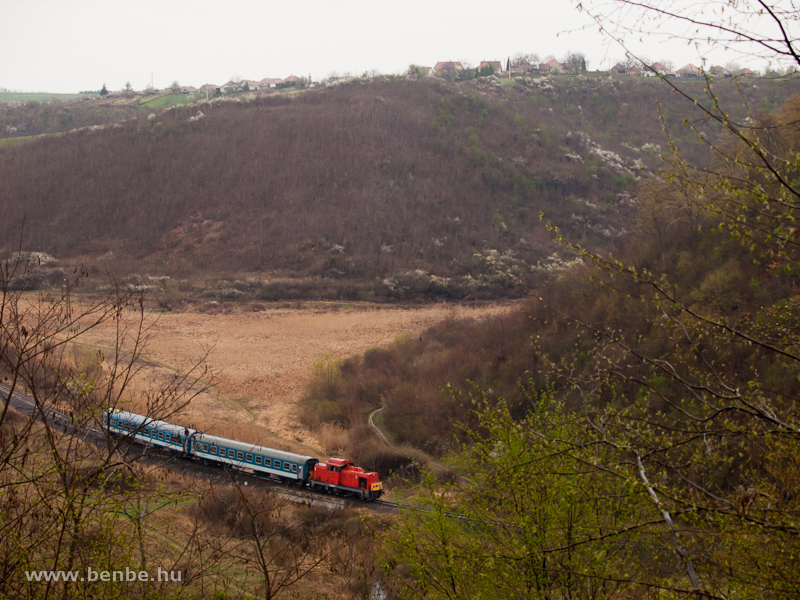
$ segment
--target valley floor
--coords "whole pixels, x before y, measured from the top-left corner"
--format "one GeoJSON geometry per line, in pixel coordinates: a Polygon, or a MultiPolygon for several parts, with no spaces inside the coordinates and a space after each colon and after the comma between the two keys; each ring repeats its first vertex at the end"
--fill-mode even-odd
{"type": "MultiPolygon", "coordinates": [[[[314,363],[326,355],[342,358],[389,343],[400,335],[414,335],[447,318],[476,318],[514,309],[509,303],[470,307],[442,303],[418,308],[325,305],[212,315],[196,312],[170,312],[149,316],[152,334],[144,353],[144,370],[138,381],[140,387],[166,380],[174,371],[187,371],[210,350],[207,362],[211,369],[213,387],[196,399],[181,415],[185,423],[206,431],[255,443],[278,445],[296,451],[322,456],[324,451],[316,437],[298,422],[298,406],[305,387],[311,378],[314,363]]],[[[101,348],[107,355],[114,341],[115,329],[112,322],[91,331],[81,338],[84,352],[101,348]]]]}

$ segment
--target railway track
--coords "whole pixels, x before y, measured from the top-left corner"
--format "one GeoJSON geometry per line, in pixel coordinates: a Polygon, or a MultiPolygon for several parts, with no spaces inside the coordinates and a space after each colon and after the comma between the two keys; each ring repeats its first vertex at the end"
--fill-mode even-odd
{"type": "MultiPolygon", "coordinates": [[[[127,450],[137,459],[159,466],[166,466],[208,480],[219,480],[249,484],[268,489],[286,500],[309,505],[324,506],[333,509],[352,507],[397,511],[402,507],[399,503],[380,500],[368,503],[349,498],[312,492],[260,474],[213,464],[208,464],[142,444],[132,440],[127,450]]],[[[0,383],[0,392],[3,396],[4,403],[8,399],[8,405],[26,416],[39,419],[51,427],[57,427],[72,435],[79,434],[82,440],[103,448],[107,443],[106,432],[100,428],[92,426],[83,426],[78,428],[69,416],[57,410],[47,407],[40,408],[34,399],[18,391],[14,391],[9,399],[10,387],[0,383]]]]}
{"type": "MultiPolygon", "coordinates": [[[[434,512],[435,508],[379,499],[371,502],[365,502],[352,498],[316,492],[266,476],[245,470],[217,464],[208,464],[132,440],[126,450],[136,458],[154,466],[176,469],[183,473],[218,483],[236,483],[246,485],[252,484],[258,488],[268,490],[289,501],[310,506],[322,506],[332,510],[348,507],[368,509],[372,511],[398,513],[401,509],[418,512],[434,512]]],[[[25,415],[43,420],[49,426],[60,426],[65,432],[73,434],[80,433],[82,440],[103,448],[107,443],[107,434],[101,428],[90,426],[76,427],[72,419],[60,411],[47,407],[41,409],[32,398],[16,390],[8,399],[10,388],[4,384],[0,384],[0,390],[10,406],[25,415]]],[[[475,520],[457,513],[445,512],[446,517],[463,520],[475,520]]],[[[503,525],[498,521],[490,521],[496,525],[503,525]]]]}

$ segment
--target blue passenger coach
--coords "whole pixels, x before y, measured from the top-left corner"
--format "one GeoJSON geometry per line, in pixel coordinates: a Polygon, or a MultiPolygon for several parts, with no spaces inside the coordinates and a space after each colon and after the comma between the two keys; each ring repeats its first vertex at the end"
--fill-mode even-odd
{"type": "Polygon", "coordinates": [[[193,436],[192,445],[192,455],[205,461],[221,463],[283,478],[306,482],[313,471],[314,465],[318,463],[318,459],[312,457],[264,447],[210,435],[197,433],[193,436]]]}
{"type": "Polygon", "coordinates": [[[114,409],[103,414],[103,420],[104,424],[110,432],[129,436],[146,445],[169,449],[189,455],[191,454],[192,439],[197,431],[187,428],[124,411],[114,409]]]}
{"type": "Polygon", "coordinates": [[[285,479],[307,482],[313,472],[314,467],[319,461],[314,457],[292,453],[201,433],[191,429],[120,410],[111,410],[103,414],[104,424],[110,432],[131,437],[144,444],[175,451],[199,460],[237,467],[285,479]]]}

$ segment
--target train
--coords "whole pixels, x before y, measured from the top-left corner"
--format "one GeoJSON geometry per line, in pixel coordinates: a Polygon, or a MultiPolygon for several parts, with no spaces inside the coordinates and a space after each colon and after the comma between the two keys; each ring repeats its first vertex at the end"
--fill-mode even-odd
{"type": "Polygon", "coordinates": [[[145,445],[165,449],[189,458],[209,464],[224,465],[286,481],[291,481],[313,490],[337,495],[350,496],[366,501],[375,501],[383,494],[383,485],[377,472],[366,472],[347,459],[330,458],[324,463],[313,457],[260,446],[206,434],[193,429],[117,409],[103,412],[103,425],[110,433],[127,436],[145,445]]]}

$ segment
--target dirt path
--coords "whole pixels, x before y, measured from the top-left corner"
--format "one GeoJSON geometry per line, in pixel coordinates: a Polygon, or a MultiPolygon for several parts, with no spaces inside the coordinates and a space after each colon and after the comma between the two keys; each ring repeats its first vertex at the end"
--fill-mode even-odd
{"type": "Polygon", "coordinates": [[[384,433],[374,422],[373,417],[378,413],[383,410],[384,406],[381,406],[370,413],[368,418],[368,422],[370,426],[374,429],[377,434],[388,447],[393,448],[393,445],[388,439],[384,433]]]}
{"type": "MultiPolygon", "coordinates": [[[[449,317],[479,317],[510,309],[508,305],[472,308],[441,304],[421,308],[283,309],[216,315],[189,312],[154,315],[155,325],[144,355],[152,363],[145,371],[145,377],[155,382],[173,371],[186,371],[210,349],[208,364],[213,369],[215,388],[195,401],[183,415],[193,426],[222,435],[259,443],[284,442],[297,451],[321,454],[320,444],[312,433],[302,428],[297,417],[298,402],[310,378],[314,362],[326,354],[343,357],[362,352],[369,348],[390,343],[399,335],[416,335],[424,329],[449,317]]],[[[89,347],[111,348],[115,329],[110,325],[88,333],[81,341],[89,347]]]]}

